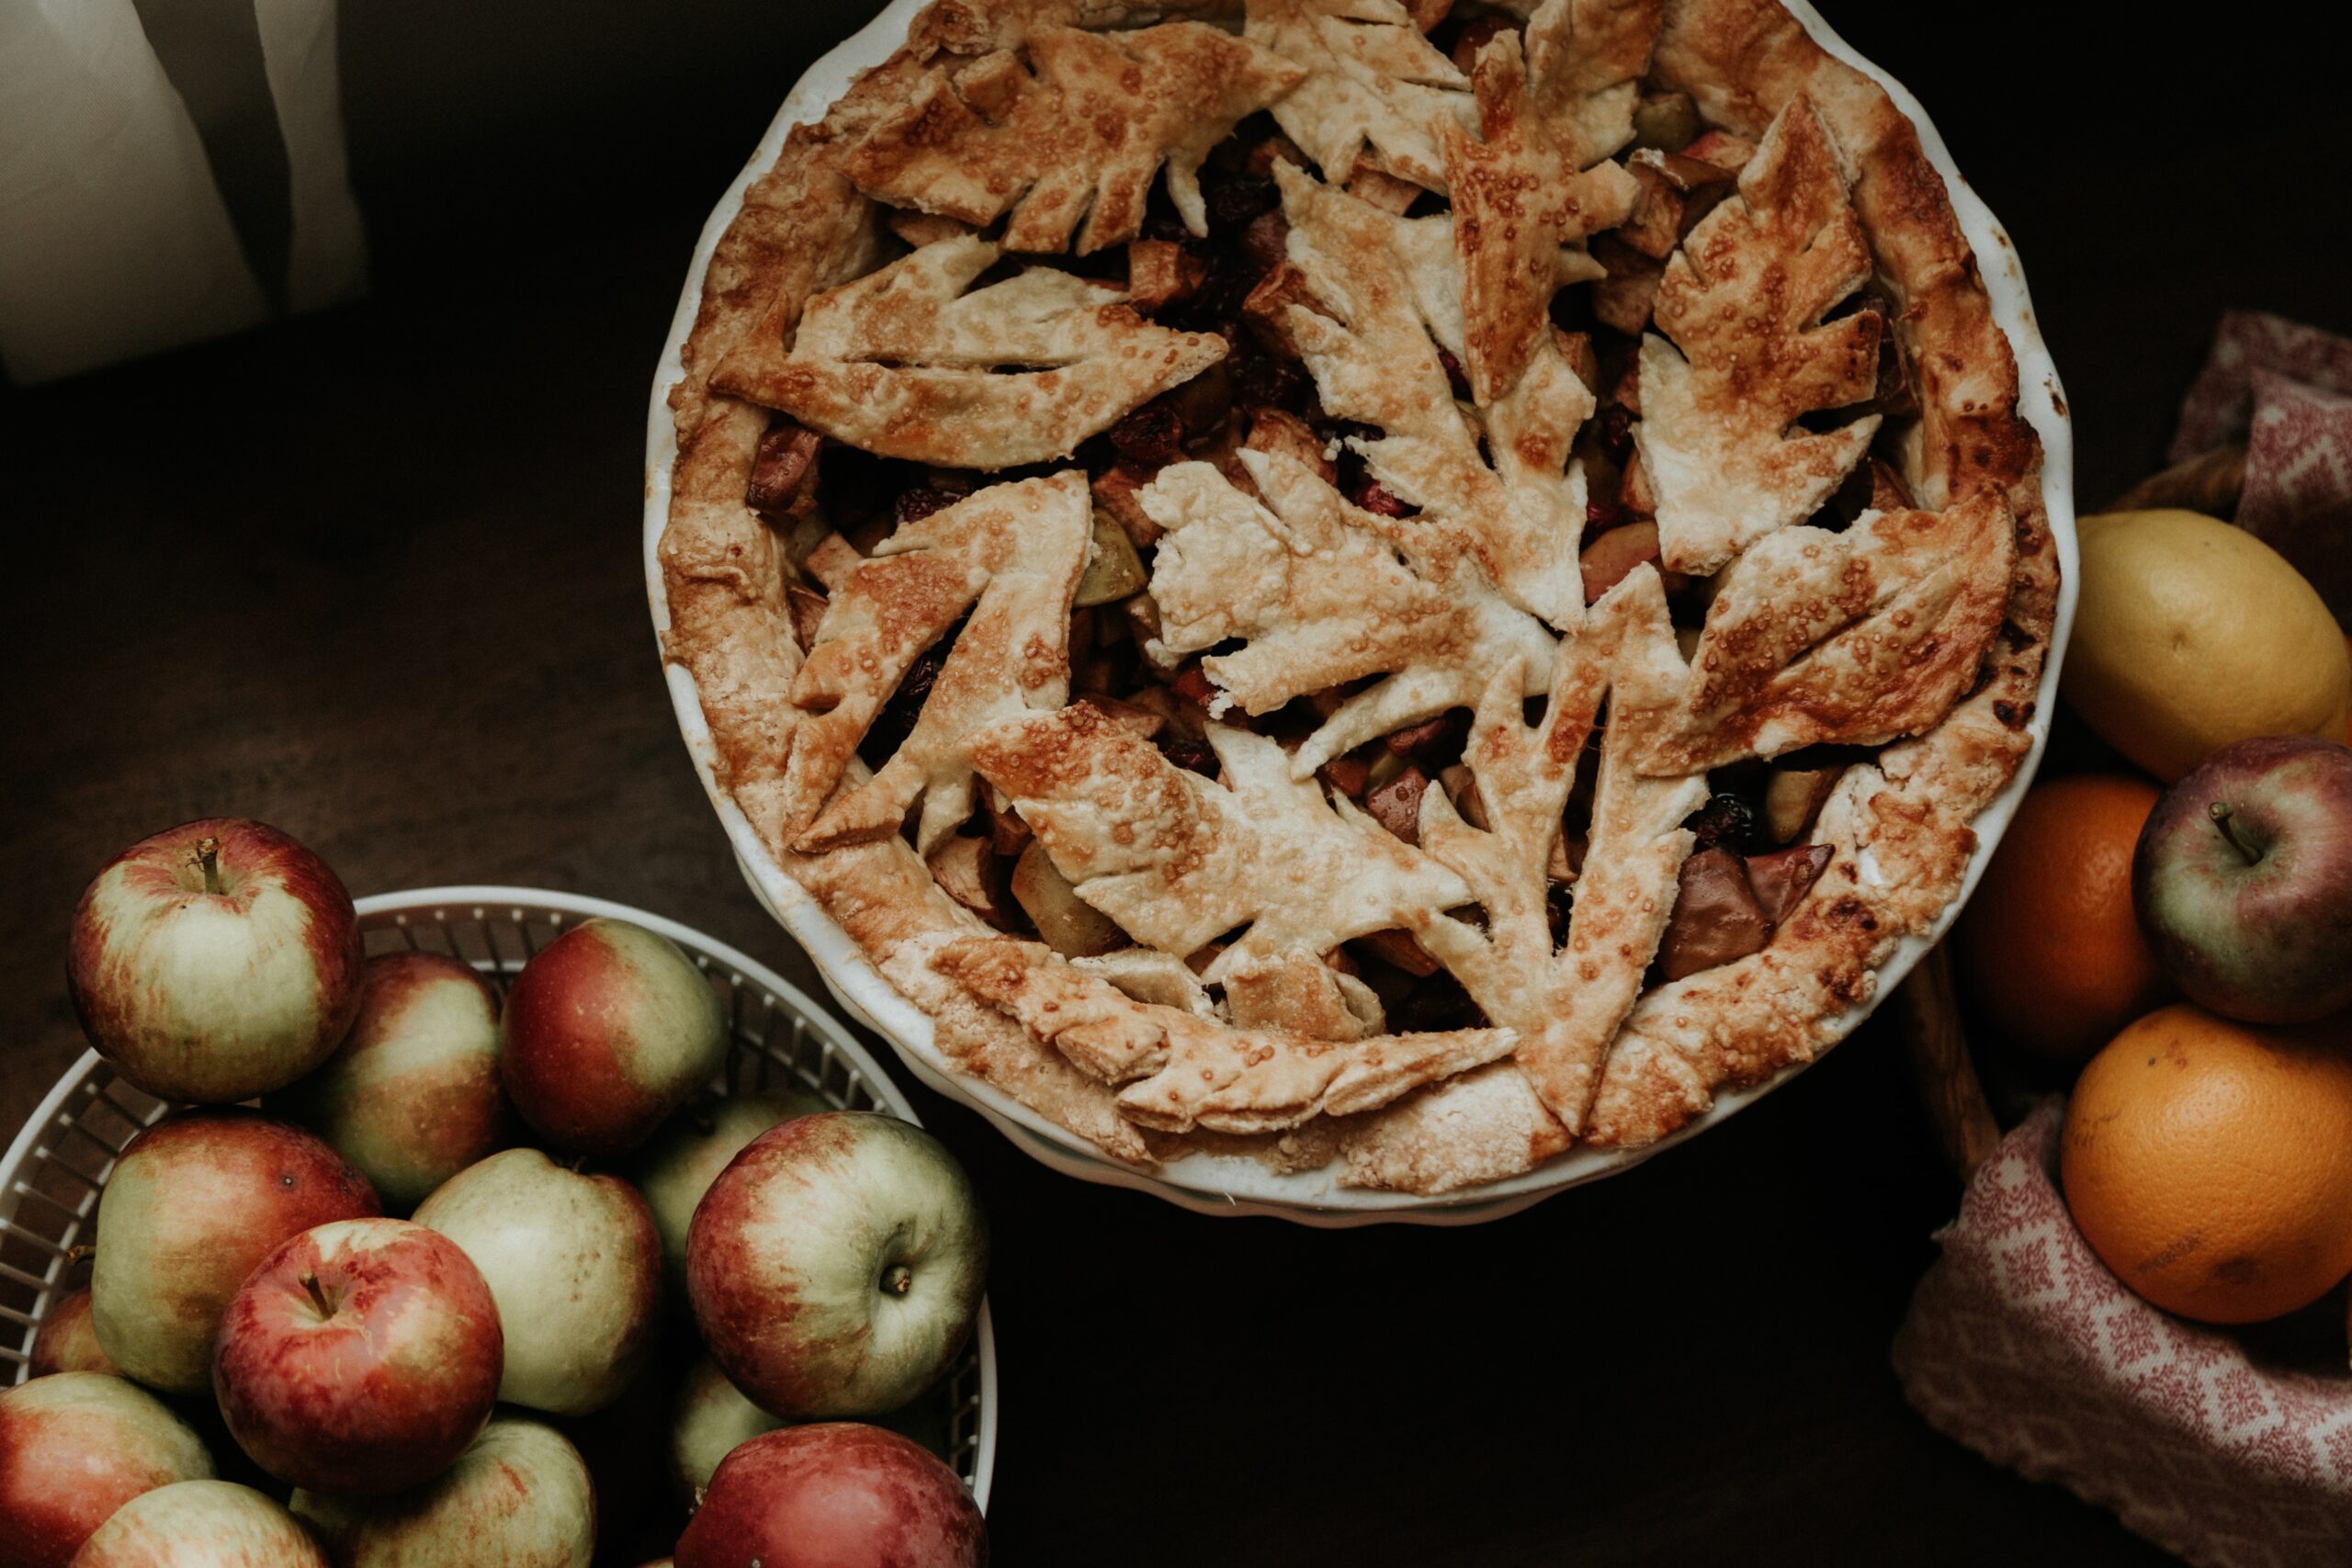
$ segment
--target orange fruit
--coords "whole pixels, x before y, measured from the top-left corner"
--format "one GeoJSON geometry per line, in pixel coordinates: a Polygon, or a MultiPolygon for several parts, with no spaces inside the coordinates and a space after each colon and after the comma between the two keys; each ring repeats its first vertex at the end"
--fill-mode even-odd
{"type": "Polygon", "coordinates": [[[2352,1062],[2334,1032],[2245,1025],[2179,1002],[2127,1026],[2084,1070],[2067,1111],[2060,1172],[2066,1201],[2086,1240],[2124,1283],[2160,1308],[2205,1322],[2249,1324],[2309,1305],[2352,1270],[2352,1062]]]}
{"type": "Polygon", "coordinates": [[[2030,1052],[2070,1067],[2083,1061],[2126,1022],[2164,998],[2168,984],[2133,915],[2130,872],[2136,841],[2160,791],[2143,780],[2116,775],[2076,775],[2036,786],[2023,800],[1955,930],[1955,955],[1961,977],[1982,1011],[2001,1033],[2030,1052]]]}

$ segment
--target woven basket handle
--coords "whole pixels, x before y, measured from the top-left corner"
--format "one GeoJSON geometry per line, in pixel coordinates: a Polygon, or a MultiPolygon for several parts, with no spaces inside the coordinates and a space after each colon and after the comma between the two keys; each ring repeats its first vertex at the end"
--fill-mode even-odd
{"type": "Polygon", "coordinates": [[[2222,447],[2178,463],[2132,487],[2110,505],[2109,511],[2132,511],[2163,508],[2182,508],[2225,519],[2233,517],[2245,482],[2247,448],[2244,443],[2222,447]]]}
{"type": "Polygon", "coordinates": [[[1905,1034],[1917,1089],[1945,1159],[1963,1182],[1994,1150],[2002,1135],[1972,1057],[1959,1011],[1949,956],[1941,942],[1924,955],[1898,989],[1894,999],[1897,1023],[1905,1034]]]}

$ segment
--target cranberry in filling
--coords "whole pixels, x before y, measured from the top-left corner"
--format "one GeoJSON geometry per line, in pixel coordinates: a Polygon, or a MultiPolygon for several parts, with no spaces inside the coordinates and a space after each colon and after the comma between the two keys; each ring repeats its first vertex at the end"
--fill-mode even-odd
{"type": "Polygon", "coordinates": [[[1758,828],[1754,807],[1741,795],[1726,790],[1717,792],[1687,823],[1696,836],[1695,853],[1721,848],[1742,853],[1758,847],[1758,828]]]}

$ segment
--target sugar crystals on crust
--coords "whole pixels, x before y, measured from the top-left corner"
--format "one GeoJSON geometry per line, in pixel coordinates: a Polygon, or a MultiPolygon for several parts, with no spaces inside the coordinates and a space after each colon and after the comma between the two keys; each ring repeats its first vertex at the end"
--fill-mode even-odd
{"type": "Polygon", "coordinates": [[[1777,0],[1521,0],[1472,12],[1383,0],[940,0],[751,186],[714,258],[677,388],[664,649],[700,694],[720,778],[775,859],[931,1021],[939,1059],[1127,1165],[1240,1155],[1325,1181],[1433,1195],[1520,1176],[1575,1147],[1648,1145],[1838,1039],[1899,942],[1931,926],[1963,880],[1978,814],[2023,761],[2057,595],[2055,555],[2009,349],[1916,130],[1871,82],[1826,55],[1777,0]]]}

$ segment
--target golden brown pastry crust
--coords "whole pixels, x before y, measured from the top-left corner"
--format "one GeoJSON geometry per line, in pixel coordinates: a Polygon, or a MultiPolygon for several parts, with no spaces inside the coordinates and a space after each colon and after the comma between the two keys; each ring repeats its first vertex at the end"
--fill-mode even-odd
{"type": "Polygon", "coordinates": [[[1163,626],[1153,651],[1194,652],[1237,638],[1246,647],[1204,659],[1203,668],[1247,713],[1269,713],[1299,695],[1375,676],[1383,677],[1342,703],[1292,756],[1298,777],[1366,740],[1479,699],[1493,671],[1514,658],[1521,664],[1523,695],[1541,695],[1550,681],[1554,645],[1536,619],[1506,601],[1478,564],[1477,540],[1420,518],[1407,523],[1362,512],[1292,456],[1245,450],[1238,458],[1265,503],[1249,496],[1206,463],[1171,464],[1141,496],[1147,512],[1165,529],[1153,579],[1163,626]]]}
{"type": "Polygon", "coordinates": [[[1603,162],[1586,169],[1582,150],[1567,145],[1549,127],[1532,91],[1520,39],[1507,33],[1478,62],[1472,78],[1481,122],[1477,138],[1448,124],[1443,130],[1462,285],[1465,369],[1475,396],[1484,406],[1500,402],[1533,362],[1550,324],[1544,314],[1560,281],[1560,252],[1626,220],[1639,193],[1636,180],[1617,164],[1603,162]]]}
{"type": "MultiPolygon", "coordinates": [[[[663,656],[692,675],[714,743],[719,778],[775,859],[933,1022],[938,1048],[948,1060],[1121,1160],[1142,1167],[1194,1149],[1254,1155],[1280,1170],[1337,1167],[1351,1184],[1430,1194],[1519,1174],[1562,1152],[1571,1140],[1519,1061],[1476,1062],[1490,1040],[1448,1045],[1444,1078],[1374,1108],[1266,1134],[1257,1100],[1211,1112],[1231,1130],[1169,1134],[1167,1125],[1204,1122],[1198,1102],[1124,1114],[1119,1090],[1019,1021],[1080,979],[1091,1007],[1241,1041],[1249,1033],[1130,996],[1062,961],[1012,963],[1003,939],[943,894],[912,848],[899,837],[802,853],[785,786],[802,658],[784,597],[791,571],[780,538],[745,505],[744,489],[768,411],[713,389],[713,371],[731,355],[785,355],[808,298],[869,274],[884,256],[883,211],[845,172],[862,135],[916,99],[936,59],[1018,48],[1035,28],[1130,26],[1169,17],[1232,17],[1226,0],[1127,6],[1099,0],[941,0],[917,18],[905,47],[854,84],[819,123],[795,128],[718,243],[673,392],[679,446],[660,556],[671,613],[663,656]],[[958,973],[992,976],[976,990],[958,973]]],[[[1853,174],[1852,199],[1916,381],[1921,412],[1905,477],[1921,506],[1967,514],[2007,530],[2007,599],[1980,685],[1930,730],[1847,773],[1815,835],[1836,849],[1833,863],[1760,953],[1652,990],[1635,1002],[1598,1070],[1583,1137],[1606,1146],[1645,1145],[1703,1113],[1724,1087],[1758,1082],[1834,1043],[1898,940],[1932,923],[1955,892],[1975,844],[1969,822],[2005,786],[2030,749],[2028,730],[2056,603],[2056,556],[2041,495],[2039,443],[2018,412],[2017,369],[1943,186],[1909,123],[1869,78],[1830,58],[1774,0],[1666,0],[1647,82],[1690,92],[1709,122],[1756,140],[1799,94],[1815,104],[1853,174]]],[[[1278,971],[1267,976],[1263,1006],[1305,1016],[1333,1004],[1278,971]]],[[[1442,185],[1442,169],[1390,156],[1375,136],[1369,156],[1384,172],[1442,185]]],[[[1412,1055],[1381,1034],[1328,1048],[1387,1064],[1412,1055]]],[[[1580,0],[1574,11],[1622,27],[1645,7],[1580,0]]],[[[1293,1082],[1277,1100],[1317,1100],[1293,1082]]]]}
{"type": "Polygon", "coordinates": [[[968,293],[965,290],[1004,254],[997,244],[966,236],[934,242],[866,276],[811,298],[799,315],[791,344],[756,333],[728,354],[711,378],[716,390],[778,410],[850,446],[882,456],[943,466],[1001,469],[1067,457],[1080,440],[1223,358],[1227,347],[1217,335],[1172,332],[1146,322],[1118,294],[1066,273],[1042,267],[968,293]]]}
{"type": "Polygon", "coordinates": [[[1597,1144],[1624,1145],[1654,1142],[1705,1111],[1722,1088],[1758,1083],[1791,1064],[1809,1061],[1845,1032],[1849,1012],[1872,998],[1878,967],[1904,936],[1928,929],[1956,892],[1976,842],[1969,822],[2006,786],[2032,747],[2028,730],[2055,615],[2059,566],[2041,490],[2041,444],[2018,411],[2018,370],[1941,179],[1920,149],[1916,130],[1873,81],[1828,55],[1775,0],[1679,0],[1668,6],[1653,69],[1657,81],[1690,92],[1710,122],[1755,137],[1801,92],[1818,107],[1856,172],[1852,198],[1871,244],[1878,278],[1901,307],[1894,325],[1918,378],[1922,431],[1908,479],[1921,502],[1942,507],[1987,491],[2002,496],[2015,525],[2010,587],[2004,626],[1985,662],[1989,679],[1924,737],[1887,750],[1877,768],[1852,770],[1822,816],[1822,836],[1838,850],[1831,866],[1764,953],[1662,987],[1637,1005],[1612,1053],[1588,1134],[1597,1144]]]}
{"type": "Polygon", "coordinates": [[[1667,260],[1654,305],[1657,332],[1645,337],[1639,360],[1643,417],[1635,436],[1655,500],[1666,568],[1713,574],[1770,534],[1815,513],[1866,452],[1881,423],[1875,414],[1817,434],[1797,428],[1801,416],[1866,401],[1874,392],[1880,355],[1880,318],[1868,312],[1825,321],[1870,275],[1871,258],[1833,141],[1808,97],[1792,98],[1741,171],[1736,192],[1699,223],[1667,260]]]}
{"type": "Polygon", "coordinates": [[[1275,119],[1338,186],[1344,186],[1363,164],[1435,191],[1446,188],[1439,126],[1451,118],[1465,120],[1472,112],[1468,81],[1452,61],[1430,46],[1400,0],[1258,0],[1247,7],[1247,35],[1305,69],[1306,80],[1272,109],[1275,119]]]}
{"type": "Polygon", "coordinates": [[[860,188],[883,200],[983,227],[1012,211],[1003,244],[1015,252],[1091,252],[1134,239],[1141,228],[1148,189],[1165,161],[1173,201],[1195,234],[1207,232],[1196,174],[1205,155],[1241,118],[1288,94],[1305,74],[1301,68],[1256,45],[1204,24],[1182,23],[1118,34],[1053,26],[1033,29],[1023,59],[1003,49],[925,81],[913,98],[862,140],[848,160],[848,172],[860,188]]]}
{"type": "Polygon", "coordinates": [[[915,847],[923,853],[970,817],[974,800],[964,738],[1028,708],[1057,709],[1068,700],[1069,607],[1089,548],[1091,511],[1084,474],[1074,471],[992,487],[897,529],[835,592],[807,650],[791,695],[803,713],[786,765],[784,808],[804,826],[794,847],[808,851],[896,834],[918,797],[923,805],[915,847]],[[841,789],[855,749],[910,666],[967,611],[969,615],[911,732],[874,778],[841,789]]]}

